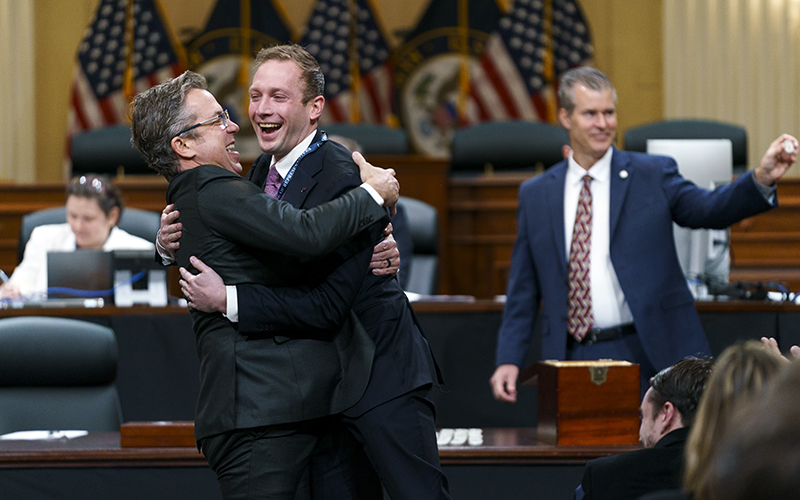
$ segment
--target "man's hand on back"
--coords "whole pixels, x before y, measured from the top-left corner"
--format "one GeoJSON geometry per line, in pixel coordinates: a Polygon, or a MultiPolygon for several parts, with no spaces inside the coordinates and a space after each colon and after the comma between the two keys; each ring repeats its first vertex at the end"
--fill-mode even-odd
{"type": "Polygon", "coordinates": [[[395,177],[395,171],[392,169],[384,169],[375,167],[368,163],[360,153],[354,152],[351,156],[359,168],[362,182],[366,183],[372,186],[384,200],[384,206],[388,207],[392,216],[396,214],[396,205],[399,195],[399,183],[395,177]]]}
{"type": "Polygon", "coordinates": [[[160,227],[157,236],[157,245],[160,253],[164,253],[174,260],[176,252],[180,245],[179,240],[182,233],[182,224],[177,220],[180,214],[177,210],[174,210],[174,205],[170,204],[165,207],[161,214],[160,223],[160,227]]]}
{"type": "Polygon", "coordinates": [[[227,293],[223,280],[213,269],[206,265],[199,259],[192,255],[189,262],[200,272],[196,276],[183,267],[179,268],[182,278],[179,282],[184,296],[188,302],[188,306],[203,312],[227,312],[227,293]]]}

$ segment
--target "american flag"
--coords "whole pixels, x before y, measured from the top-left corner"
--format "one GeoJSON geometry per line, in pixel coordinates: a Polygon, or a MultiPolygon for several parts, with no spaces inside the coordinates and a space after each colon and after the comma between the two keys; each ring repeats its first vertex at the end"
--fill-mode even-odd
{"type": "Polygon", "coordinates": [[[501,18],[498,29],[490,38],[479,65],[473,65],[465,119],[467,124],[487,121],[510,120],[548,120],[547,99],[554,99],[555,85],[559,76],[571,68],[585,63],[594,55],[588,28],[576,0],[516,0],[511,10],[501,18]],[[547,60],[552,57],[552,76],[547,78],[547,60]],[[551,19],[551,37],[547,36],[545,29],[551,19]]]}
{"type": "Polygon", "coordinates": [[[182,46],[176,42],[165,20],[164,11],[158,0],[102,0],[80,46],[78,56],[78,66],[73,83],[69,129],[71,135],[90,130],[127,122],[128,97],[123,90],[124,74],[128,66],[126,36],[128,13],[132,14],[133,52],[131,62],[134,94],[140,92],[182,73],[186,66],[182,46]],[[127,11],[130,2],[131,11],[127,11]]]}
{"type": "Polygon", "coordinates": [[[371,0],[318,0],[315,7],[305,33],[300,42],[319,62],[326,80],[325,92],[326,104],[321,119],[322,123],[341,122],[355,122],[388,124],[392,114],[393,90],[392,71],[389,63],[390,51],[382,28],[375,16],[376,10],[371,0]],[[351,59],[349,52],[353,38],[357,41],[359,90],[357,107],[352,103],[354,78],[351,72],[351,59]],[[351,2],[356,2],[357,20],[352,24],[350,14],[351,2]],[[357,26],[356,37],[351,37],[353,24],[357,26]]]}

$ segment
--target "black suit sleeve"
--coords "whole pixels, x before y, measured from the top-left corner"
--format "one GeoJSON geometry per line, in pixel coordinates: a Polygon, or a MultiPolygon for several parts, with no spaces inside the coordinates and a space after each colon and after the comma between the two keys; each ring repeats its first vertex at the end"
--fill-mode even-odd
{"type": "Polygon", "coordinates": [[[252,247],[302,258],[313,258],[325,255],[348,241],[355,235],[375,223],[383,227],[388,219],[385,209],[379,206],[365,189],[354,189],[337,199],[309,210],[297,210],[289,204],[267,196],[251,183],[241,178],[226,177],[223,182],[210,182],[199,186],[204,202],[202,208],[202,218],[211,229],[231,241],[252,247]]]}
{"type": "MultiPolygon", "coordinates": [[[[374,243],[382,236],[382,230],[389,219],[370,227],[370,240],[360,239],[337,249],[336,254],[309,264],[313,269],[312,274],[323,275],[328,274],[327,280],[313,290],[317,304],[312,301],[296,301],[298,305],[289,306],[278,290],[255,284],[237,286],[239,311],[239,330],[243,332],[256,332],[285,327],[292,329],[329,328],[344,320],[348,315],[367,276],[374,243]]],[[[324,193],[316,193],[322,199],[340,199],[362,182],[353,169],[340,169],[333,165],[327,165],[328,172],[338,172],[336,178],[314,188],[324,189],[324,193]]],[[[325,161],[352,162],[349,156],[343,159],[334,154],[332,158],[325,161]]]]}
{"type": "Polygon", "coordinates": [[[323,330],[338,330],[348,317],[368,270],[371,253],[361,252],[354,255],[337,268],[320,284],[314,287],[272,288],[256,284],[237,285],[238,300],[240,305],[239,323],[238,328],[241,333],[268,332],[323,330]]]}

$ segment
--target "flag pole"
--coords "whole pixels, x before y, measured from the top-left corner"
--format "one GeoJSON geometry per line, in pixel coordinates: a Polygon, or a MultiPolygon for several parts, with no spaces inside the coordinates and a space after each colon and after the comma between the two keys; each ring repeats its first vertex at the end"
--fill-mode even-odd
{"type": "MultiPolygon", "coordinates": [[[[125,69],[123,73],[123,94],[128,102],[132,102],[134,94],[133,74],[134,46],[134,23],[133,0],[127,0],[125,11],[125,34],[124,34],[126,50],[125,63],[125,69]]],[[[124,119],[128,120],[127,113],[124,119]]]]}
{"type": "Polygon", "coordinates": [[[554,86],[554,69],[553,46],[553,36],[552,32],[553,22],[553,15],[552,0],[545,0],[543,6],[543,27],[545,44],[544,49],[543,66],[543,75],[546,85],[546,89],[544,94],[547,112],[546,120],[550,123],[556,122],[556,109],[554,86]]]}
{"type": "Polygon", "coordinates": [[[359,100],[361,83],[358,44],[358,0],[348,0],[349,20],[349,28],[348,43],[349,61],[351,82],[350,119],[350,123],[360,123],[360,105],[359,100]]]}
{"type": "Polygon", "coordinates": [[[457,107],[457,112],[459,124],[464,124],[466,121],[466,112],[467,96],[469,92],[469,59],[468,55],[469,33],[469,21],[468,0],[458,0],[458,25],[460,64],[459,67],[459,89],[457,107]]]}
{"type": "Polygon", "coordinates": [[[240,0],[240,28],[241,50],[240,70],[238,77],[239,88],[244,89],[242,97],[242,109],[245,114],[249,107],[249,95],[250,73],[249,69],[251,54],[250,40],[251,34],[251,21],[250,0],[240,0]]]}

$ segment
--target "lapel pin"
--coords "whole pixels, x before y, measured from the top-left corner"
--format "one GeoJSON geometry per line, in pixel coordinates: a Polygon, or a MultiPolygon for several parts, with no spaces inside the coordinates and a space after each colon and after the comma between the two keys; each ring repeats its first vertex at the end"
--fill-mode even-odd
{"type": "Polygon", "coordinates": [[[307,187],[303,187],[300,192],[301,192],[301,193],[306,191],[307,187]]]}
{"type": "Polygon", "coordinates": [[[619,177],[622,179],[626,179],[628,176],[628,172],[625,170],[621,170],[619,173],[619,177]]]}

